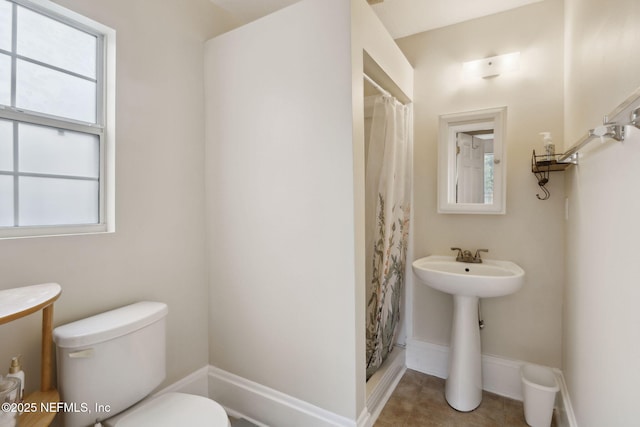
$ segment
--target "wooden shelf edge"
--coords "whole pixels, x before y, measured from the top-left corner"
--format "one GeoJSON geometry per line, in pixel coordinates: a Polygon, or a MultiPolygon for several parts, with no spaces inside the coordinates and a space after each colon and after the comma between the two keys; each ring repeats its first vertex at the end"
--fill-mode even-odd
{"type": "Polygon", "coordinates": [[[60,400],[59,394],[56,389],[45,391],[37,391],[28,395],[24,400],[25,406],[35,410],[34,412],[25,412],[19,416],[19,427],[47,427],[50,425],[57,414],[57,404],[60,400]],[[47,409],[47,411],[41,411],[41,409],[47,409]]]}
{"type": "Polygon", "coordinates": [[[52,340],[53,318],[53,304],[59,297],[61,293],[61,286],[54,282],[4,290],[0,290],[0,325],[42,310],[41,359],[41,381],[40,390],[25,397],[22,413],[18,418],[18,422],[21,427],[48,427],[52,422],[60,409],[60,397],[58,391],[52,387],[52,340]]]}
{"type": "Polygon", "coordinates": [[[0,311],[0,324],[8,323],[41,310],[53,304],[59,297],[61,293],[61,288],[59,284],[55,283],[47,283],[45,284],[35,285],[12,289],[0,290],[0,295],[7,300],[12,302],[3,307],[0,311]],[[19,297],[14,296],[18,293],[19,297]]]}

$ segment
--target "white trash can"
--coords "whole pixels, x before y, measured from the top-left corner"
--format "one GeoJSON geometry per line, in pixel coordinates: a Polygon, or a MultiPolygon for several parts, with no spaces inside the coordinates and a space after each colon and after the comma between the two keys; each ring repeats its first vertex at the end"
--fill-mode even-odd
{"type": "Polygon", "coordinates": [[[556,394],[559,388],[554,372],[550,368],[537,365],[526,364],[521,367],[521,377],[523,393],[525,420],[530,427],[549,427],[551,424],[556,394]]]}

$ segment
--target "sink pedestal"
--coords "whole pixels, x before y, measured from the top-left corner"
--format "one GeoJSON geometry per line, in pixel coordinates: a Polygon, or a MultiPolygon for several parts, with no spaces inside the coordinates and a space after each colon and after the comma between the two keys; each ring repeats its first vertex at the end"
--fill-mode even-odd
{"type": "Polygon", "coordinates": [[[449,371],[445,387],[445,397],[450,406],[459,411],[472,411],[480,405],[482,398],[482,380],[480,331],[478,321],[478,297],[472,296],[454,295],[454,307],[449,362],[449,371]]]}
{"type": "Polygon", "coordinates": [[[433,255],[413,261],[413,270],[422,282],[434,289],[453,295],[454,305],[448,376],[445,387],[445,397],[450,406],[459,411],[465,412],[472,411],[480,405],[482,398],[482,378],[480,332],[478,318],[478,308],[479,298],[499,297],[511,294],[517,291],[523,286],[525,273],[521,267],[511,261],[485,260],[481,263],[457,262],[455,257],[433,255]]]}

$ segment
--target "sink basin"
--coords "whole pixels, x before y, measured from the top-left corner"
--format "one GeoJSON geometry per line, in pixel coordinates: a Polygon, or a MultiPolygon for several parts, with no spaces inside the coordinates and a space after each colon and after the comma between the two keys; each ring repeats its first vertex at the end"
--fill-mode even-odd
{"type": "Polygon", "coordinates": [[[413,270],[420,280],[432,288],[453,295],[453,309],[448,374],[445,385],[445,397],[450,406],[459,411],[472,411],[480,405],[482,398],[481,342],[478,313],[479,298],[504,296],[515,292],[523,286],[525,271],[512,261],[484,260],[480,264],[457,262],[453,256],[429,256],[413,261],[413,270]]]}
{"type": "Polygon", "coordinates": [[[515,292],[521,288],[524,282],[524,270],[513,262],[488,259],[479,264],[457,262],[453,256],[430,256],[413,261],[413,271],[424,283],[433,288],[443,292],[455,295],[473,296],[481,298],[504,296],[515,292]]]}

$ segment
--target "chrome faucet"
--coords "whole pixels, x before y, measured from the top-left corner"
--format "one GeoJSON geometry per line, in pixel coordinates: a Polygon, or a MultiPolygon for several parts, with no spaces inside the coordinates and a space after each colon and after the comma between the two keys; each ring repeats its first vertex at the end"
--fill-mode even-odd
{"type": "Polygon", "coordinates": [[[472,255],[471,251],[467,250],[463,250],[459,248],[452,247],[451,250],[457,250],[458,252],[456,259],[456,261],[460,262],[473,263],[481,263],[483,262],[480,255],[480,252],[489,252],[488,249],[478,249],[474,255],[472,255]]]}

